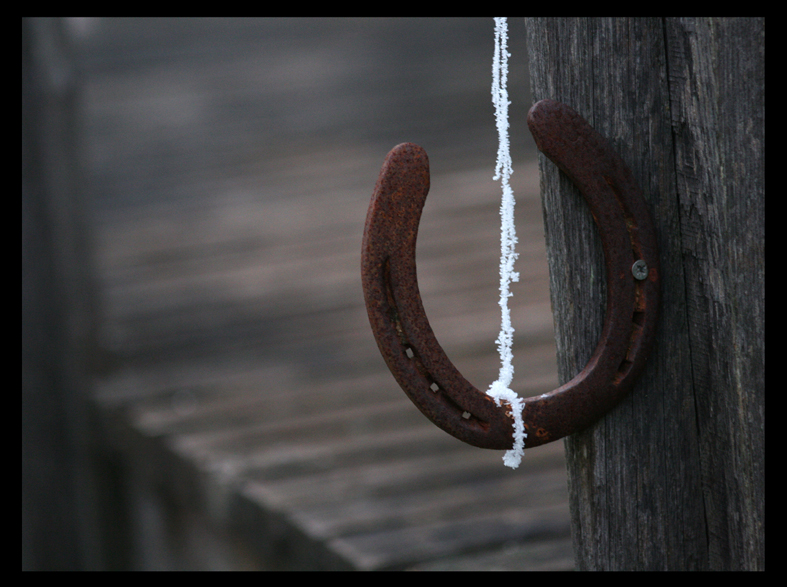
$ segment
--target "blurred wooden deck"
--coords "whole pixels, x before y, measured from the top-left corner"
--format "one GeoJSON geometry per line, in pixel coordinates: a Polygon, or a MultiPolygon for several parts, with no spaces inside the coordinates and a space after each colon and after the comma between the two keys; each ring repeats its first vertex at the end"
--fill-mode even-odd
{"type": "MultiPolygon", "coordinates": [[[[432,161],[432,189],[419,232],[418,267],[423,302],[438,339],[461,372],[481,389],[497,377],[499,185],[492,181],[497,140],[489,91],[493,30],[492,20],[293,20],[81,21],[87,167],[97,229],[97,259],[104,310],[102,341],[113,361],[97,392],[106,438],[123,459],[135,532],[135,566],[142,568],[391,569],[513,569],[560,570],[573,568],[562,441],[529,451],[516,472],[503,466],[501,452],[479,450],[452,439],[422,417],[394,382],[375,346],[362,301],[359,265],[362,228],[371,191],[386,151],[401,141],[420,142],[432,161]]],[[[512,126],[520,282],[514,285],[515,389],[522,395],[540,394],[558,385],[536,161],[524,122],[528,99],[523,24],[512,19],[512,126]]]]}

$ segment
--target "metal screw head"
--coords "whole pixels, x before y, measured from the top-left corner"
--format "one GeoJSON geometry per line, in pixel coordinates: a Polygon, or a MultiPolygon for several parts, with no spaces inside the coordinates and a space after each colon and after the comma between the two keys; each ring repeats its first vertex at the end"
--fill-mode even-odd
{"type": "Polygon", "coordinates": [[[631,270],[634,277],[638,280],[643,280],[647,278],[649,273],[648,267],[644,260],[637,260],[632,266],[631,270]]]}

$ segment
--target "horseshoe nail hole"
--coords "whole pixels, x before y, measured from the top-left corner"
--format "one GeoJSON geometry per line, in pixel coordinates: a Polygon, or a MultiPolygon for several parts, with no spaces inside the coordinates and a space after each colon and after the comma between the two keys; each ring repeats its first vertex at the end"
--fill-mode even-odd
{"type": "Polygon", "coordinates": [[[469,419],[471,416],[472,415],[468,412],[467,411],[463,412],[462,417],[465,419],[469,419]]]}
{"type": "Polygon", "coordinates": [[[440,388],[437,384],[433,382],[430,386],[430,389],[435,392],[439,391],[440,389],[440,388]]]}
{"type": "Polygon", "coordinates": [[[405,351],[408,358],[412,359],[414,357],[414,353],[412,349],[409,347],[407,347],[405,351]]]}
{"type": "Polygon", "coordinates": [[[613,383],[616,384],[620,383],[625,377],[628,373],[633,365],[632,361],[624,360],[619,366],[617,375],[613,379],[613,383]]]}

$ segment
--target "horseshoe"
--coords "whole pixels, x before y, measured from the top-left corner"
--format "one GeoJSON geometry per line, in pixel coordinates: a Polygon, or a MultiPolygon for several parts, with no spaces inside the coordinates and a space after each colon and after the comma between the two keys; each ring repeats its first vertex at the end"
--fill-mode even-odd
{"type": "MultiPolygon", "coordinates": [[[[567,383],[548,393],[525,399],[522,414],[527,435],[525,448],[539,446],[585,429],[603,416],[628,394],[643,370],[653,342],[658,318],[660,279],[656,236],[646,203],[628,167],[608,142],[569,106],[553,100],[541,100],[528,112],[528,125],[539,149],[573,181],[587,201],[601,237],[606,264],[607,300],[604,325],[598,345],[584,369],[567,383]]],[[[395,146],[385,158],[367,213],[363,238],[361,272],[366,308],[377,345],[393,376],[418,409],[437,426],[466,443],[486,449],[510,449],[513,442],[513,420],[508,403],[498,408],[493,399],[469,383],[449,360],[434,335],[423,308],[416,275],[415,250],[420,217],[430,187],[429,164],[425,150],[410,142],[395,146]]]]}

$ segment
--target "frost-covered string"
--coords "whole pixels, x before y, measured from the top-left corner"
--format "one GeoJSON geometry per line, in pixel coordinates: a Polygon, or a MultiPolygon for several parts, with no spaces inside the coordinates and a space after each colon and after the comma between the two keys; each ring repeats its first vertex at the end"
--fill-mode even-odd
{"type": "Polygon", "coordinates": [[[519,281],[519,274],[513,270],[515,261],[518,255],[515,251],[517,240],[514,219],[514,195],[509,183],[509,178],[513,172],[509,146],[508,97],[507,86],[509,54],[507,50],[508,34],[506,17],[495,17],[495,46],[493,62],[492,99],[495,109],[499,142],[494,180],[500,180],[502,185],[501,224],[500,295],[499,303],[501,310],[501,330],[496,342],[501,360],[501,366],[497,382],[493,382],[486,394],[495,399],[498,406],[504,401],[509,404],[514,420],[514,447],[505,453],[503,459],[506,466],[517,469],[524,453],[524,439],[527,435],[524,430],[522,415],[523,401],[510,387],[513,377],[514,369],[512,363],[513,355],[512,350],[514,330],[512,326],[508,301],[511,296],[510,283],[519,281]]]}

